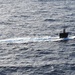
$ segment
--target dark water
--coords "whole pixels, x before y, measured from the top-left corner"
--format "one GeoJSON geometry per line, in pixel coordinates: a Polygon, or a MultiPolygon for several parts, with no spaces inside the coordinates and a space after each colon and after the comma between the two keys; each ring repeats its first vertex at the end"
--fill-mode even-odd
{"type": "MultiPolygon", "coordinates": [[[[70,36],[71,36],[75,35],[75,1],[73,0],[35,0],[0,0],[0,40],[3,39],[15,38],[22,37],[28,37],[45,36],[50,36],[54,37],[59,35],[57,34],[60,33],[65,25],[68,31],[70,32],[70,36]]],[[[70,41],[58,42],[44,41],[38,42],[34,42],[16,43],[0,43],[0,75],[75,75],[75,40],[68,40],[70,41]]]]}

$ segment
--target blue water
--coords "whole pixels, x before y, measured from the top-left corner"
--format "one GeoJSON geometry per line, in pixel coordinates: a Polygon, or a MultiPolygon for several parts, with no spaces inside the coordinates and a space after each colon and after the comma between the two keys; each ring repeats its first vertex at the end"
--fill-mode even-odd
{"type": "Polygon", "coordinates": [[[63,41],[54,42],[47,40],[48,41],[44,41],[46,36],[53,37],[57,37],[58,35],[58,33],[62,32],[64,26],[66,27],[66,31],[70,32],[69,36],[75,36],[75,1],[73,0],[35,0],[0,0],[0,41],[5,39],[9,39],[20,38],[25,37],[25,43],[22,39],[22,42],[15,43],[5,41],[7,42],[4,43],[0,42],[0,75],[74,75],[75,73],[75,40],[63,41]],[[38,39],[36,37],[43,37],[43,40],[39,42],[37,39],[37,41],[30,39],[28,41],[28,38],[34,38],[38,39]]]}

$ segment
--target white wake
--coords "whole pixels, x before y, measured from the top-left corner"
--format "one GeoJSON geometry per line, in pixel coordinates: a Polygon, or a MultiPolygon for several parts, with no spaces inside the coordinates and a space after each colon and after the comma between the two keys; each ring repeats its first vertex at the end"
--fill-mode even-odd
{"type": "Polygon", "coordinates": [[[32,42],[36,42],[49,41],[56,41],[69,40],[75,39],[75,36],[73,36],[66,38],[62,39],[64,38],[55,37],[45,36],[39,36],[35,37],[24,37],[16,38],[18,37],[14,38],[4,39],[0,40],[0,43],[25,43],[32,42]]]}

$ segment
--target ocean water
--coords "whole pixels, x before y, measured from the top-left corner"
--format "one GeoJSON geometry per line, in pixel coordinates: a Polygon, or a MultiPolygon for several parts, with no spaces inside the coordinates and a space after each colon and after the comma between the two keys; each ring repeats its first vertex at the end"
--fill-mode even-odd
{"type": "Polygon", "coordinates": [[[0,71],[0,75],[75,75],[75,40],[64,41],[60,42],[61,41],[56,42],[50,41],[49,37],[57,37],[60,32],[62,32],[64,26],[65,26],[67,31],[70,32],[69,36],[75,36],[75,1],[73,0],[34,0],[0,0],[0,71]],[[20,42],[14,42],[14,37],[16,41],[18,38],[22,41],[20,42]],[[3,39],[7,39],[10,41],[4,41],[4,43],[1,42],[1,40],[5,40],[3,39]],[[12,38],[12,41],[9,40],[12,38]],[[37,37],[41,37],[41,39],[39,38],[37,37]]]}

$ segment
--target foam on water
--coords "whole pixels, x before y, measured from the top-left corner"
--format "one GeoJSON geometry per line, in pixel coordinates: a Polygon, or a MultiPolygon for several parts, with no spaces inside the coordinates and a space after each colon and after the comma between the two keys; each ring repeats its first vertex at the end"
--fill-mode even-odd
{"type": "Polygon", "coordinates": [[[48,41],[52,38],[49,36],[46,36],[42,37],[24,37],[16,38],[12,38],[0,40],[0,43],[23,43],[34,42],[47,41],[48,41]]]}
{"type": "Polygon", "coordinates": [[[41,36],[39,37],[26,37],[16,38],[12,38],[0,40],[0,43],[23,43],[34,42],[38,42],[51,41],[58,41],[71,40],[75,38],[75,36],[73,36],[66,38],[53,37],[47,36],[42,36],[44,37],[41,36]]]}

